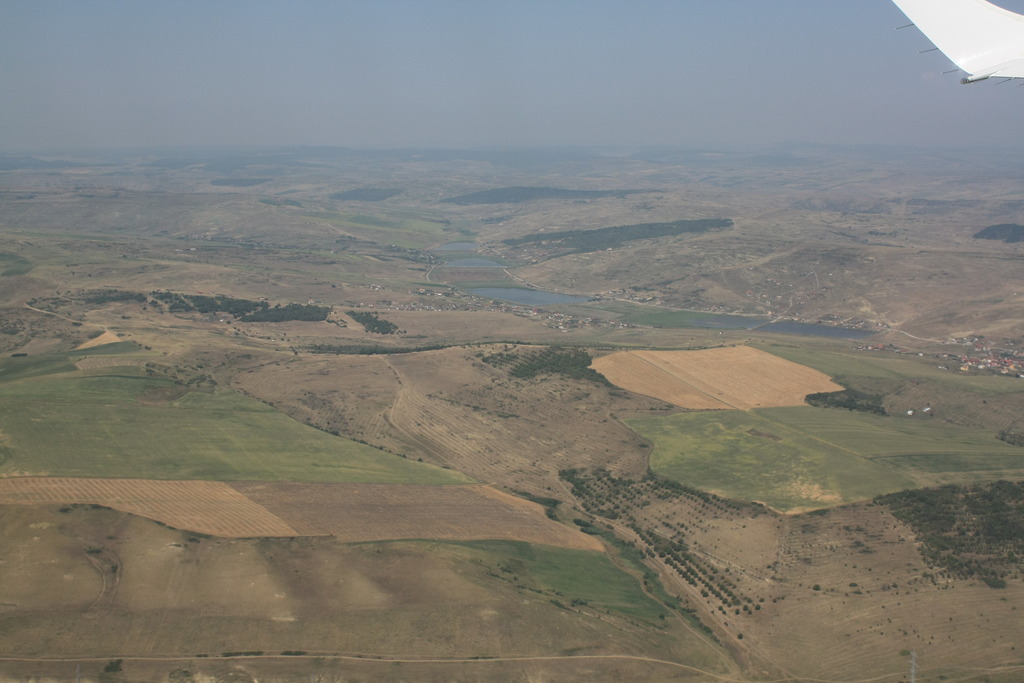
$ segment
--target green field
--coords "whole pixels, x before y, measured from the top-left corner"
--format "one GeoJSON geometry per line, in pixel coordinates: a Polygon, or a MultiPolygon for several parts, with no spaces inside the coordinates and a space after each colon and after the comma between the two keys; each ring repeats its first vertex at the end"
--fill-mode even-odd
{"type": "Polygon", "coordinates": [[[854,452],[863,457],[871,459],[900,455],[955,453],[967,456],[978,455],[996,455],[1019,456],[1024,465],[1024,449],[999,441],[991,430],[960,427],[927,419],[908,419],[901,417],[889,417],[847,410],[804,407],[761,409],[757,411],[761,416],[840,447],[854,452]]]}
{"type": "Polygon", "coordinates": [[[656,473],[694,487],[745,500],[758,500],[780,510],[826,506],[871,498],[879,494],[947,481],[978,481],[1001,477],[1024,477],[1024,450],[997,440],[990,430],[964,428],[935,422],[879,416],[838,409],[793,407],[764,409],[749,412],[723,411],[678,414],[673,416],[630,420],[628,424],[655,444],[650,466],[656,473]]]}
{"type": "Polygon", "coordinates": [[[967,428],[920,419],[893,418],[833,409],[775,408],[759,411],[762,415],[836,445],[856,452],[863,457],[914,479],[918,486],[927,486],[943,483],[981,481],[999,478],[1024,479],[1024,449],[999,441],[991,430],[967,428]]]}
{"type": "Polygon", "coordinates": [[[489,560],[496,563],[499,576],[532,589],[553,594],[553,599],[567,607],[573,604],[584,604],[594,609],[615,611],[655,622],[667,609],[644,593],[637,579],[615,566],[606,554],[592,551],[575,550],[507,541],[480,541],[460,544],[470,548],[486,551],[489,560]]]}
{"type": "Polygon", "coordinates": [[[4,252],[0,252],[0,276],[18,276],[27,274],[33,268],[34,264],[30,261],[16,254],[4,252]]]}
{"type": "MultiPolygon", "coordinates": [[[[880,493],[896,491],[914,485],[911,479],[806,432],[767,418],[758,411],[710,411],[631,420],[627,423],[655,445],[651,458],[651,469],[656,473],[695,488],[712,491],[731,498],[760,501],[778,510],[825,507],[870,498],[880,493]]],[[[806,408],[807,411],[825,412],[825,409],[806,408]]]]}
{"type": "Polygon", "coordinates": [[[120,367],[84,372],[67,370],[63,359],[33,359],[10,373],[13,359],[7,359],[0,366],[11,379],[0,384],[0,474],[171,479],[256,480],[443,484],[467,482],[468,478],[458,473],[410,460],[303,425],[268,406],[226,389],[196,391],[166,379],[147,378],[138,367],[120,367]]]}

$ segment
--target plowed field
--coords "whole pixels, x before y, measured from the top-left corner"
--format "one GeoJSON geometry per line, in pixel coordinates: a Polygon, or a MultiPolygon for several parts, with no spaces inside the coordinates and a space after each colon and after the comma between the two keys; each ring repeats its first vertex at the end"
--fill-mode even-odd
{"type": "Polygon", "coordinates": [[[15,478],[0,478],[0,504],[23,503],[98,504],[155,520],[176,528],[225,537],[291,536],[300,535],[294,528],[226,483],[203,481],[157,481],[153,480],[19,477],[15,478]]]}
{"type": "Polygon", "coordinates": [[[19,477],[0,479],[0,504],[67,503],[97,504],[146,517],[176,528],[232,538],[330,535],[349,542],[413,539],[464,540],[505,539],[587,550],[602,550],[598,540],[548,519],[539,505],[509,495],[485,485],[454,486],[365,484],[285,483],[129,480],[19,477]]]}
{"type": "Polygon", "coordinates": [[[803,405],[806,394],[842,390],[828,376],[816,370],[751,347],[740,346],[693,351],[633,351],[616,353],[596,359],[592,366],[616,385],[633,392],[657,398],[684,408],[699,410],[732,409],[749,410],[755,408],[803,405]]]}
{"type": "Polygon", "coordinates": [[[596,539],[549,520],[539,505],[501,492],[487,485],[434,486],[424,485],[282,483],[238,482],[234,488],[291,524],[303,535],[332,535],[343,541],[372,541],[419,538],[458,540],[505,539],[588,550],[602,550],[596,539]]]}

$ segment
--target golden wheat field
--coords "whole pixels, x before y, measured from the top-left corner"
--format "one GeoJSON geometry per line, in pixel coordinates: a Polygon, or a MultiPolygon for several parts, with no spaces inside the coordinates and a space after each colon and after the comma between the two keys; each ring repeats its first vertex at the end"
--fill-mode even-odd
{"type": "Polygon", "coordinates": [[[683,408],[698,410],[730,409],[749,410],[754,408],[802,405],[808,393],[838,391],[843,389],[821,372],[751,347],[737,346],[693,351],[631,351],[615,353],[595,359],[592,366],[616,385],[633,392],[660,399],[683,408]]]}

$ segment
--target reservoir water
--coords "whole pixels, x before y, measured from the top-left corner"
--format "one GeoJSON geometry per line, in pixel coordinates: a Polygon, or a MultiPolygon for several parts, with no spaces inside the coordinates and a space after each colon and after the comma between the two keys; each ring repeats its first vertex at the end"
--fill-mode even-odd
{"type": "Polygon", "coordinates": [[[755,328],[757,331],[772,332],[786,334],[853,339],[859,339],[871,336],[876,333],[872,331],[795,322],[783,321],[768,324],[755,328]]]}

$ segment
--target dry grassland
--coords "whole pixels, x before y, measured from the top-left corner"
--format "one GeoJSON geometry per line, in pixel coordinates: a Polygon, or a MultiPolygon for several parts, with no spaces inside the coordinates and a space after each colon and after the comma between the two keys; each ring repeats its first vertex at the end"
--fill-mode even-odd
{"type": "Polygon", "coordinates": [[[843,389],[821,372],[751,347],[738,346],[694,351],[633,351],[616,353],[596,359],[592,366],[607,377],[612,383],[633,392],[657,398],[684,408],[697,410],[724,409],[749,410],[755,408],[803,405],[805,395],[817,392],[838,391],[843,389]]]}
{"type": "MultiPolygon", "coordinates": [[[[583,681],[604,680],[703,680],[734,671],[717,651],[670,618],[659,624],[623,612],[567,603],[576,593],[562,581],[548,585],[536,560],[520,560],[519,551],[555,558],[580,556],[574,550],[518,549],[517,544],[469,545],[415,542],[349,544],[327,537],[276,539],[200,539],[115,510],[79,508],[63,513],[54,505],[0,506],[0,527],[11,548],[0,563],[0,680],[75,680],[79,665],[83,681],[188,681],[406,680],[411,681],[491,680],[583,681]],[[123,674],[101,674],[107,661],[124,658],[123,674]],[[259,651],[261,657],[224,656],[241,651],[259,651]],[[516,567],[517,580],[501,568],[511,563],[516,567]]],[[[608,569],[604,556],[583,552],[608,569]]]]}
{"type": "Polygon", "coordinates": [[[492,353],[502,346],[374,356],[329,356],[274,362],[236,374],[226,380],[249,395],[272,402],[275,407],[298,420],[414,458],[454,468],[480,481],[500,482],[506,486],[549,496],[556,485],[558,469],[578,466],[601,467],[632,476],[643,475],[647,452],[641,439],[614,417],[622,413],[643,414],[670,408],[666,403],[637,396],[615,397],[603,386],[550,376],[542,380],[518,380],[476,358],[479,353],[492,353]]]}
{"type": "MultiPolygon", "coordinates": [[[[962,675],[968,668],[977,676],[1024,664],[1019,646],[1024,640],[1024,623],[1018,611],[1024,602],[1024,586],[1019,577],[1008,578],[1006,589],[991,589],[980,580],[944,579],[922,561],[912,530],[878,505],[858,504],[806,515],[781,515],[749,509],[733,509],[687,496],[631,495],[618,499],[632,523],[665,539],[685,542],[692,563],[704,565],[715,581],[729,585],[739,601],[723,607],[722,602],[684,579],[665,562],[659,572],[669,591],[685,596],[703,620],[765,677],[837,681],[870,680],[899,680],[895,672],[907,671],[906,651],[917,650],[923,680],[975,679],[962,675]]],[[[623,523],[615,522],[621,532],[631,535],[623,523]]]]}
{"type": "Polygon", "coordinates": [[[231,386],[246,394],[272,403],[292,417],[308,424],[373,443],[380,443],[388,428],[386,416],[394,401],[399,383],[384,356],[342,356],[324,355],[280,360],[244,370],[230,378],[231,386]]]}
{"type": "Polygon", "coordinates": [[[950,580],[937,577],[921,560],[912,531],[885,511],[869,504],[833,509],[826,515],[782,518],[775,580],[782,579],[780,599],[765,604],[755,623],[743,627],[747,643],[804,676],[837,680],[881,676],[888,672],[906,670],[905,651],[916,650],[922,673],[932,676],[971,669],[977,674],[1023,663],[1019,645],[1024,641],[1024,623],[1018,609],[1024,602],[1024,587],[1019,578],[1008,580],[1006,589],[991,589],[979,580],[950,580]]]}
{"type": "Polygon", "coordinates": [[[97,504],[152,519],[176,528],[227,538],[313,536],[329,535],[348,542],[412,539],[462,540],[503,539],[589,550],[604,549],[594,538],[548,519],[539,505],[500,492],[486,485],[452,486],[365,484],[243,483],[25,477],[0,479],[0,504],[97,504]]]}

